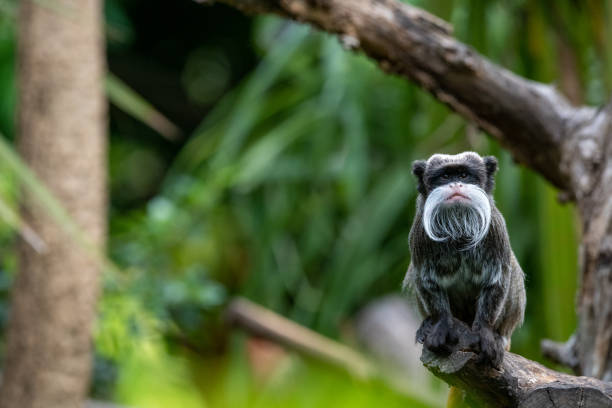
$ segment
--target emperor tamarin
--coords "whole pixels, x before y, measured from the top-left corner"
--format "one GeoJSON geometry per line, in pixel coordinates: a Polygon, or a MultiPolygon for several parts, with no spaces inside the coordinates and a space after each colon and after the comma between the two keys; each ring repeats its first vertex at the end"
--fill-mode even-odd
{"type": "Polygon", "coordinates": [[[481,360],[488,361],[498,368],[503,360],[504,349],[508,349],[512,332],[523,320],[526,299],[523,273],[511,248],[504,218],[496,207],[492,196],[497,160],[491,156],[483,157],[471,151],[456,155],[435,154],[426,161],[418,160],[413,163],[413,172],[418,182],[418,193],[416,213],[409,237],[411,260],[403,285],[412,287],[416,295],[418,307],[425,319],[417,334],[417,339],[430,349],[440,351],[450,351],[450,345],[457,340],[452,316],[468,324],[477,336],[481,360]]]}

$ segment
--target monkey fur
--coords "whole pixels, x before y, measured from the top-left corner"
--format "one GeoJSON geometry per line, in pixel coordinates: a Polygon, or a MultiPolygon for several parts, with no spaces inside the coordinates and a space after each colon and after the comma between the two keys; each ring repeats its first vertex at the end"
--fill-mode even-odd
{"type": "Polygon", "coordinates": [[[418,308],[425,319],[417,332],[417,341],[432,350],[441,353],[449,353],[457,338],[453,325],[453,317],[464,322],[470,327],[478,340],[476,346],[480,361],[499,367],[503,359],[503,352],[509,348],[511,334],[518,325],[522,324],[526,300],[523,273],[511,248],[504,218],[496,207],[492,195],[497,162],[494,156],[482,157],[472,151],[455,155],[435,154],[426,161],[418,160],[413,163],[413,172],[418,182],[417,208],[409,239],[412,259],[402,286],[412,288],[416,295],[418,308]]]}

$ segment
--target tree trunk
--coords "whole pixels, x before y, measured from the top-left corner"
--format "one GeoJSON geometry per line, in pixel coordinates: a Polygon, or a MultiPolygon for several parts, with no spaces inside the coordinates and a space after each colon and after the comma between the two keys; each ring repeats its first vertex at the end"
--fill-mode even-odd
{"type": "MultiPolygon", "coordinates": [[[[452,38],[452,28],[445,22],[419,9],[396,0],[217,0],[250,13],[273,13],[302,22],[306,22],[338,36],[347,47],[362,51],[378,63],[385,71],[404,76],[431,93],[439,100],[487,132],[511,152],[516,161],[530,167],[562,191],[559,198],[568,201],[575,201],[582,221],[582,241],[579,252],[581,280],[577,305],[579,324],[576,334],[565,344],[543,342],[543,353],[574,369],[576,373],[612,381],[612,103],[601,109],[585,106],[574,107],[554,87],[524,79],[490,62],[470,47],[452,38]]],[[[459,372],[449,379],[461,379],[463,385],[478,393],[478,383],[488,379],[459,372]]],[[[518,406],[521,402],[518,395],[512,402],[518,406]]],[[[554,406],[555,402],[551,399],[543,406],[554,406]]],[[[557,379],[553,376],[547,376],[549,383],[557,379]]]]}
{"type": "MultiPolygon", "coordinates": [[[[96,249],[103,249],[106,232],[106,104],[103,93],[102,82],[105,69],[102,29],[102,2],[97,0],[55,0],[51,3],[32,0],[24,0],[20,2],[19,21],[18,69],[19,79],[19,149],[24,159],[39,178],[60,202],[96,249]]],[[[23,191],[21,209],[24,220],[37,232],[46,245],[46,251],[38,252],[22,240],[19,244],[19,270],[13,290],[2,385],[0,389],[0,408],[54,407],[81,407],[87,394],[92,360],[91,332],[98,290],[99,263],[89,250],[51,215],[44,203],[39,202],[27,191],[23,191]]]]}
{"type": "MultiPolygon", "coordinates": [[[[574,369],[580,374],[600,378],[606,381],[612,381],[612,197],[612,127],[609,120],[605,127],[605,142],[599,147],[593,146],[588,138],[576,143],[577,153],[583,156],[603,155],[591,163],[595,172],[578,200],[578,206],[581,216],[583,235],[580,251],[581,286],[579,290],[577,306],[579,318],[579,326],[574,340],[569,343],[575,356],[571,354],[569,359],[559,358],[559,362],[570,366],[575,363],[574,369]],[[602,150],[592,153],[593,148],[602,150]]],[[[581,185],[581,180],[589,177],[584,175],[574,183],[581,185]]]]}

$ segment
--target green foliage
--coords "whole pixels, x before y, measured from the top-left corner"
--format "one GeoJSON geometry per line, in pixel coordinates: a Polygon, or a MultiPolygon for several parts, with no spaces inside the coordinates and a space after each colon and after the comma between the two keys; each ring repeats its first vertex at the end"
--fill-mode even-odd
{"type": "Polygon", "coordinates": [[[442,404],[442,398],[412,397],[398,393],[379,381],[366,381],[350,377],[334,368],[296,355],[286,355],[265,378],[251,375],[252,366],[247,353],[244,335],[233,335],[229,343],[230,352],[220,359],[203,359],[191,356],[191,360],[169,355],[160,350],[148,347],[140,350],[127,361],[118,382],[118,393],[123,403],[146,408],[153,408],[173,406],[188,407],[200,407],[204,406],[244,408],[340,406],[350,408],[378,406],[393,407],[428,407],[442,404]],[[190,376],[189,369],[209,371],[204,373],[200,372],[190,376]]]}
{"type": "Polygon", "coordinates": [[[122,369],[117,385],[116,395],[123,403],[144,408],[156,408],[177,407],[194,408],[207,407],[205,401],[195,388],[184,360],[176,357],[168,356],[163,349],[159,349],[160,344],[147,344],[131,353],[122,363],[122,369]]]}
{"type": "Polygon", "coordinates": [[[15,63],[15,51],[16,47],[15,28],[13,17],[14,9],[13,2],[4,0],[0,4],[0,91],[0,128],[0,132],[12,138],[14,134],[14,120],[16,101],[16,80],[14,67],[15,63]]]}
{"type": "MultiPolygon", "coordinates": [[[[435,101],[399,80],[385,76],[365,58],[345,54],[334,39],[321,35],[307,35],[307,29],[268,18],[262,21],[258,43],[269,49],[259,66],[232,97],[239,101],[228,109],[221,104],[222,113],[213,112],[214,124],[204,124],[190,140],[173,165],[162,194],[153,203],[163,202],[173,211],[186,212],[184,217],[166,216],[171,223],[166,235],[157,237],[166,249],[156,253],[165,257],[177,236],[200,235],[220,252],[232,248],[226,257],[246,257],[248,274],[228,267],[227,261],[209,262],[203,256],[180,260],[209,266],[209,273],[220,281],[230,282],[249,297],[327,334],[337,335],[339,321],[373,293],[367,293],[375,281],[395,267],[397,280],[393,287],[398,287],[406,259],[405,240],[410,221],[399,222],[399,217],[406,214],[406,204],[415,198],[409,167],[411,157],[398,157],[413,141],[403,127],[410,124],[402,112],[411,108],[447,113],[435,101]],[[383,245],[393,227],[403,232],[383,245]]],[[[173,269],[190,267],[170,259],[146,261],[173,269]]],[[[416,125],[422,138],[432,129],[437,117],[416,125]]],[[[414,158],[418,149],[408,153],[414,158]]]]}

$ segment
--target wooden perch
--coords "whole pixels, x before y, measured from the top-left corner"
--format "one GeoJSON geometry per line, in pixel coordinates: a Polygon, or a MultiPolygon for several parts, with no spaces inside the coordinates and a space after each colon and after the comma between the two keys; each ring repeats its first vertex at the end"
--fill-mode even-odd
{"type": "Polygon", "coordinates": [[[466,391],[468,402],[474,406],[537,408],[612,407],[612,383],[604,382],[588,377],[578,377],[554,371],[511,352],[506,352],[500,370],[477,363],[477,354],[472,349],[474,333],[463,323],[455,318],[455,322],[459,329],[459,341],[449,356],[442,356],[427,349],[423,350],[421,361],[433,373],[448,383],[466,391]]]}

